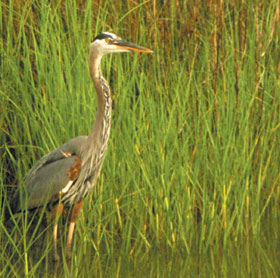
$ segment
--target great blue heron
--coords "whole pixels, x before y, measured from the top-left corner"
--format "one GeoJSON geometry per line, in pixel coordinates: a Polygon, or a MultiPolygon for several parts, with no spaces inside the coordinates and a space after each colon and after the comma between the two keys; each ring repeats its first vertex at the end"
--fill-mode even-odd
{"type": "Polygon", "coordinates": [[[99,175],[106,151],[110,132],[111,116],[111,98],[109,85],[102,75],[101,70],[101,60],[104,54],[109,53],[134,51],[139,52],[151,53],[151,50],[125,41],[113,34],[108,32],[99,34],[90,45],[89,65],[90,73],[96,89],[98,105],[96,117],[91,133],[87,136],[80,136],[73,139],[49,153],[39,160],[26,176],[23,184],[17,192],[10,205],[12,213],[16,213],[26,210],[30,210],[41,207],[45,204],[51,204],[54,221],[54,229],[53,233],[54,245],[54,259],[58,261],[57,242],[58,220],[65,206],[72,208],[66,247],[66,257],[71,259],[71,246],[76,220],[82,207],[84,198],[93,187],[99,175]]]}

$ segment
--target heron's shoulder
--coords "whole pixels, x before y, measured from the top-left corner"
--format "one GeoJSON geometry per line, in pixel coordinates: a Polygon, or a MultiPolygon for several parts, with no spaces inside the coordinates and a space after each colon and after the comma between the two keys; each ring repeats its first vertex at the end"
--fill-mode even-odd
{"type": "Polygon", "coordinates": [[[76,155],[80,156],[82,151],[82,148],[86,143],[87,136],[80,136],[74,138],[55,149],[50,152],[37,161],[35,165],[31,168],[26,177],[27,180],[36,174],[37,171],[43,167],[43,166],[48,164],[65,158],[74,155],[76,155]]]}
{"type": "Polygon", "coordinates": [[[81,155],[81,153],[83,150],[84,146],[86,146],[87,142],[87,136],[79,136],[72,139],[64,144],[59,148],[56,150],[59,152],[66,152],[72,155],[74,154],[81,155]]]}
{"type": "Polygon", "coordinates": [[[71,156],[76,154],[79,155],[81,147],[85,145],[86,144],[87,136],[80,136],[72,139],[52,151],[44,156],[41,160],[44,161],[50,161],[50,162],[61,159],[65,157],[71,156]]]}
{"type": "Polygon", "coordinates": [[[69,146],[69,147],[78,145],[86,143],[86,141],[88,137],[89,136],[80,136],[76,137],[70,140],[61,146],[62,147],[69,146]]]}

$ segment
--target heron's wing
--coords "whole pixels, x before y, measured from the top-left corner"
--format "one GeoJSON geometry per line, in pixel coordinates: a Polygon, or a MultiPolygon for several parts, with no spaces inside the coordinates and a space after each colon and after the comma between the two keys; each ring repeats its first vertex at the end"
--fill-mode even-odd
{"type": "Polygon", "coordinates": [[[12,202],[13,210],[15,212],[26,209],[26,208],[31,209],[37,207],[43,206],[45,202],[49,202],[60,195],[67,192],[78,175],[81,166],[80,151],[80,147],[85,143],[86,137],[82,136],[73,139],[41,158],[30,170],[24,180],[24,186],[21,186],[12,202]],[[20,200],[20,195],[23,196],[20,200]]]}
{"type": "Polygon", "coordinates": [[[79,173],[81,166],[81,162],[80,158],[76,154],[71,156],[65,157],[47,164],[46,164],[39,169],[29,182],[23,189],[22,195],[24,197],[21,203],[20,210],[23,210],[27,207],[29,209],[42,206],[46,203],[52,201],[56,201],[62,195],[68,191],[79,173]],[[25,202],[26,198],[28,203],[26,204],[25,202]],[[27,195],[27,199],[25,196],[27,195]]]}
{"type": "Polygon", "coordinates": [[[46,165],[51,163],[73,155],[75,154],[79,156],[80,156],[81,151],[80,150],[80,146],[82,146],[85,142],[87,138],[86,136],[81,136],[74,138],[66,143],[64,144],[60,147],[52,151],[44,156],[30,169],[25,178],[25,184],[29,184],[34,177],[40,169],[46,165]]]}

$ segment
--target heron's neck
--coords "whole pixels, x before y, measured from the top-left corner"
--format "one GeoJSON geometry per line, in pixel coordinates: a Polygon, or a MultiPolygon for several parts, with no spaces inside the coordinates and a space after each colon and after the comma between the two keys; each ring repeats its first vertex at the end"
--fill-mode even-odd
{"type": "Polygon", "coordinates": [[[111,118],[111,111],[112,107],[110,89],[108,84],[102,75],[101,70],[101,60],[102,56],[97,55],[94,53],[90,53],[90,73],[94,83],[97,95],[98,104],[95,123],[94,123],[92,131],[88,138],[90,142],[96,145],[102,146],[106,148],[109,137],[110,132],[111,118]]]}

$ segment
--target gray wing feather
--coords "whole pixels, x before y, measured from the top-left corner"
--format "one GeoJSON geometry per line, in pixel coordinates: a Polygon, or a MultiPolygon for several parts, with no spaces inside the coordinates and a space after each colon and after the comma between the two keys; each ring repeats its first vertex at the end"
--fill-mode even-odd
{"type": "Polygon", "coordinates": [[[22,196],[24,196],[22,202],[19,202],[19,206],[17,210],[23,210],[27,207],[29,209],[42,206],[47,202],[49,202],[51,199],[62,191],[70,181],[68,174],[70,167],[75,166],[75,156],[71,156],[69,157],[65,157],[61,159],[47,164],[40,168],[29,182],[23,189],[24,192],[21,192],[22,196]],[[26,206],[26,202],[28,202],[26,206]]]}
{"type": "Polygon", "coordinates": [[[47,164],[57,161],[66,157],[68,153],[72,155],[72,154],[76,154],[79,155],[80,153],[79,146],[80,146],[86,141],[87,137],[88,136],[81,136],[74,138],[69,141],[58,148],[54,150],[47,154],[38,161],[29,171],[26,176],[24,180],[26,185],[30,184],[29,183],[36,174],[40,168],[44,167],[47,164]]]}
{"type": "Polygon", "coordinates": [[[31,209],[37,207],[43,206],[45,202],[48,202],[64,188],[70,181],[68,174],[70,167],[75,166],[75,155],[81,156],[81,146],[85,143],[87,136],[81,136],[73,139],[56,149],[52,151],[40,159],[29,171],[24,180],[24,186],[20,187],[13,201],[12,200],[13,211],[16,212],[23,210],[26,208],[31,209]],[[23,197],[20,202],[20,193],[23,197]]]}

